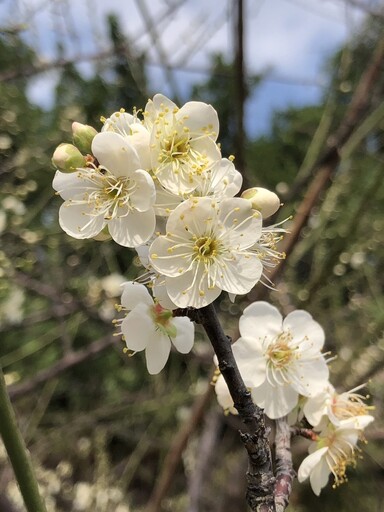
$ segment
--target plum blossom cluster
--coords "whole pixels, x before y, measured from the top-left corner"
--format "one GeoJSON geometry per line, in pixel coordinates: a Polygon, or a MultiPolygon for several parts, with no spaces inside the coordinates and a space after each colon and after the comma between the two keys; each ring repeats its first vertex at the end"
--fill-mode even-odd
{"type": "Polygon", "coordinates": [[[137,296],[137,302],[127,301],[127,293],[123,292],[121,308],[128,316],[119,326],[130,351],[145,350],[148,368],[151,373],[159,372],[166,362],[171,344],[182,352],[190,351],[194,331],[185,327],[187,320],[172,319],[172,309],[189,307],[200,308],[211,304],[224,290],[233,296],[248,293],[261,278],[269,279],[264,270],[275,265],[285,256],[276,248],[284,230],[278,226],[263,227],[263,219],[278,211],[281,202],[273,192],[260,188],[247,189],[239,198],[243,175],[234,167],[233,158],[223,158],[217,141],[219,126],[217,113],[212,106],[202,102],[191,101],[180,107],[164,96],[158,93],[146,105],[143,111],[126,112],[122,110],[102,119],[103,124],[100,132],[89,126],[73,122],[73,144],[60,144],[53,156],[53,162],[57,169],[52,186],[64,201],[59,209],[59,224],[67,234],[78,239],[111,239],[118,244],[135,250],[145,269],[146,284],[150,285],[153,298],[141,287],[128,283],[124,289],[137,296]],[[148,327],[148,336],[135,336],[137,320],[148,327]],[[157,345],[149,340],[154,335],[157,345]]]}
{"type": "MultiPolygon", "coordinates": [[[[112,240],[121,246],[135,250],[144,270],[139,280],[123,283],[120,310],[124,316],[115,322],[130,354],[144,351],[149,374],[157,374],[164,368],[172,348],[183,354],[190,352],[194,342],[194,325],[188,317],[174,314],[176,308],[202,308],[209,305],[224,291],[233,296],[247,294],[260,280],[268,284],[268,269],[275,266],[286,256],[276,247],[285,231],[280,225],[264,226],[264,221],[280,208],[279,198],[271,191],[256,187],[241,192],[242,178],[231,157],[223,157],[218,143],[219,123],[217,113],[212,106],[201,102],[191,101],[180,107],[164,96],[158,93],[146,105],[143,111],[127,113],[123,109],[102,120],[101,132],[89,126],[73,122],[73,144],[60,144],[52,157],[57,169],[52,186],[63,200],[59,213],[59,224],[68,235],[78,239],[112,240]]],[[[265,302],[256,302],[247,307],[239,321],[240,338],[233,344],[233,352],[243,379],[255,403],[273,420],[289,415],[304,419],[312,428],[310,453],[298,470],[298,481],[309,479],[314,492],[318,495],[332,473],[337,485],[346,480],[346,467],[355,463],[364,429],[373,419],[358,389],[339,395],[329,382],[328,360],[323,352],[324,330],[306,311],[293,311],[284,319],[276,308],[265,302]]],[[[215,386],[219,403],[227,412],[237,413],[223,376],[219,374],[215,386]]]]}
{"type": "MultiPolygon", "coordinates": [[[[251,394],[254,403],[261,407],[269,418],[275,419],[290,415],[291,419],[301,418],[312,426],[310,453],[303,461],[298,470],[298,478],[301,483],[308,478],[315,494],[319,495],[323,487],[328,483],[329,475],[333,474],[335,487],[347,480],[346,471],[348,466],[354,466],[360,451],[357,445],[359,440],[364,440],[363,431],[374,419],[369,413],[372,407],[366,405],[364,396],[357,393],[362,386],[351,391],[339,394],[329,382],[329,374],[326,357],[322,352],[325,339],[324,331],[308,312],[301,310],[290,312],[284,320],[277,308],[263,301],[253,303],[246,307],[239,321],[240,338],[232,345],[233,352],[243,379],[251,394]]],[[[215,386],[218,402],[229,413],[238,414],[222,375],[218,374],[215,386]]]]}

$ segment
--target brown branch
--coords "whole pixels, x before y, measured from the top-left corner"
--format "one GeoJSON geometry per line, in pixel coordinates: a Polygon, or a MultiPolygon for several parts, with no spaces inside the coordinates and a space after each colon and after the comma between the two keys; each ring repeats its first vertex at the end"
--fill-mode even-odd
{"type": "Polygon", "coordinates": [[[60,375],[69,369],[94,357],[104,350],[112,345],[116,342],[116,338],[110,335],[91,343],[90,345],[83,349],[68,353],[60,360],[50,367],[39,372],[30,379],[20,383],[14,384],[8,387],[8,392],[11,399],[14,400],[23,396],[35,390],[39,385],[60,375]]]}
{"type": "Polygon", "coordinates": [[[271,453],[268,440],[269,430],[265,424],[263,410],[254,404],[249,391],[245,385],[240,373],[231,348],[231,341],[225,334],[218,319],[214,306],[211,304],[198,310],[188,309],[179,311],[180,314],[186,315],[203,326],[213,347],[218,360],[220,370],[225,380],[237,411],[246,428],[247,432],[240,432],[240,436],[248,453],[247,492],[246,496],[248,504],[253,511],[260,512],[275,512],[274,493],[275,476],[273,475],[271,453]]]}
{"type": "Polygon", "coordinates": [[[209,384],[204,394],[197,397],[193,405],[190,417],[182,425],[175,437],[168,453],[165,459],[162,470],[159,476],[146,508],[146,512],[160,512],[163,499],[171,485],[181,459],[182,454],[187,444],[189,438],[199,425],[212,396],[213,388],[211,384],[209,384]]]}

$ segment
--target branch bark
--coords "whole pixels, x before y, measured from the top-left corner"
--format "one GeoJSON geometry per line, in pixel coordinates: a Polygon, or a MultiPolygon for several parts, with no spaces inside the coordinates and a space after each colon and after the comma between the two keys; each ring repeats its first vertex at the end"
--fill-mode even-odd
{"type": "Polygon", "coordinates": [[[228,388],[240,417],[245,426],[246,432],[239,432],[248,454],[247,490],[246,497],[250,508],[255,512],[275,512],[274,490],[275,478],[273,474],[271,452],[268,439],[270,429],[266,427],[263,410],[254,404],[241,376],[231,348],[231,340],[225,334],[218,319],[214,306],[212,304],[197,310],[189,309],[180,311],[181,315],[188,316],[193,320],[203,326],[213,347],[218,360],[220,370],[227,384],[228,388]]]}

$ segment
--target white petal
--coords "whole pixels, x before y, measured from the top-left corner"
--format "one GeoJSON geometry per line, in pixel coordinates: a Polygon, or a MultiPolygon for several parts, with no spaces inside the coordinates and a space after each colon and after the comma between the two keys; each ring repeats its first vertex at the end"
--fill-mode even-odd
{"type": "Polygon", "coordinates": [[[196,197],[185,201],[178,206],[170,215],[167,222],[167,232],[175,233],[187,239],[191,238],[189,232],[196,235],[197,236],[202,236],[210,231],[211,227],[215,225],[218,213],[218,203],[211,198],[206,197],[200,198],[196,197]],[[187,226],[189,231],[190,232],[185,231],[187,226]]]}
{"type": "Polygon", "coordinates": [[[221,293],[221,289],[216,287],[209,290],[207,280],[201,282],[202,272],[199,272],[196,280],[194,271],[188,271],[178,277],[166,277],[166,285],[169,296],[174,303],[180,308],[190,307],[199,308],[203,307],[213,302],[221,293]]]}
{"type": "Polygon", "coordinates": [[[345,420],[341,420],[340,423],[339,428],[342,429],[353,429],[362,430],[368,426],[373,420],[374,422],[374,417],[370,415],[363,415],[359,416],[356,416],[345,420]]]}
{"type": "Polygon", "coordinates": [[[238,253],[233,261],[227,258],[223,258],[226,266],[222,268],[217,278],[217,285],[224,290],[230,293],[242,295],[249,292],[261,278],[263,268],[262,264],[256,254],[245,254],[238,253]]]}
{"type": "Polygon", "coordinates": [[[61,206],[59,210],[59,222],[61,227],[66,233],[75,238],[80,239],[91,238],[97,235],[103,229],[106,224],[103,215],[93,215],[93,206],[89,206],[86,204],[73,204],[66,201],[61,206]]]}
{"type": "Polygon", "coordinates": [[[142,170],[137,170],[132,174],[132,178],[135,182],[135,186],[134,190],[130,193],[130,199],[132,207],[141,212],[149,210],[153,206],[155,202],[156,195],[155,186],[152,178],[146,171],[142,170]]]}
{"type": "Polygon", "coordinates": [[[202,196],[209,196],[211,195],[219,197],[233,197],[240,191],[243,179],[241,173],[236,170],[234,164],[227,159],[223,158],[222,159],[214,163],[209,172],[203,173],[201,177],[203,181],[201,185],[199,185],[198,190],[202,196]]]}
{"type": "Polygon", "coordinates": [[[307,479],[310,475],[314,469],[320,462],[322,458],[326,453],[328,451],[328,447],[323,447],[315,451],[306,457],[301,464],[298,470],[298,481],[301,483],[307,479]]]}
{"type": "Polygon", "coordinates": [[[241,374],[246,385],[250,387],[258,387],[264,383],[266,376],[266,362],[260,343],[259,345],[255,339],[249,339],[239,338],[232,346],[233,353],[241,374]]]}
{"type": "Polygon", "coordinates": [[[149,149],[150,139],[150,132],[142,125],[138,123],[134,123],[131,127],[132,133],[128,140],[132,144],[138,155],[140,162],[139,168],[142,169],[149,170],[151,167],[151,157],[149,149]]]}
{"type": "Polygon", "coordinates": [[[120,134],[108,131],[97,133],[92,142],[92,152],[100,164],[106,168],[113,174],[118,177],[123,176],[130,176],[133,171],[140,168],[140,164],[138,156],[132,145],[120,134]]]}
{"type": "MultiPolygon", "coordinates": [[[[53,181],[52,186],[60,195],[64,200],[70,199],[77,195],[81,194],[85,192],[85,188],[91,186],[91,183],[80,178],[78,172],[68,173],[64,173],[60,171],[56,171],[53,181]]],[[[81,174],[85,174],[87,172],[86,170],[81,174]]],[[[98,189],[98,187],[94,187],[92,188],[98,189]]]]}
{"type": "Polygon", "coordinates": [[[154,206],[156,214],[163,216],[167,216],[181,203],[183,199],[179,196],[171,193],[163,188],[159,185],[156,189],[156,202],[154,206]]]}
{"type": "Polygon", "coordinates": [[[282,332],[282,316],[276,308],[268,303],[263,301],[259,301],[251,304],[245,308],[243,314],[240,318],[239,323],[239,329],[242,337],[252,338],[261,340],[268,336],[271,340],[282,332]]]}
{"type": "Polygon", "coordinates": [[[154,296],[158,302],[162,307],[166,309],[173,310],[177,308],[177,307],[170,298],[167,291],[165,283],[165,279],[162,277],[158,277],[153,281],[152,290],[154,296]]]}
{"type": "Polygon", "coordinates": [[[317,426],[320,422],[322,418],[327,412],[327,401],[331,395],[328,389],[315,396],[307,399],[303,407],[303,411],[306,418],[312,426],[317,426]]]}
{"type": "Polygon", "coordinates": [[[315,495],[319,496],[321,492],[321,489],[327,485],[329,478],[330,470],[328,465],[325,459],[321,459],[317,465],[314,468],[310,475],[310,481],[312,489],[315,495]]]}
{"type": "Polygon", "coordinates": [[[252,398],[256,404],[263,408],[266,415],[271,419],[276,419],[284,416],[291,412],[297,404],[298,400],[298,393],[289,386],[288,385],[278,386],[271,386],[267,381],[259,387],[251,389],[252,398]]]}
{"type": "Polygon", "coordinates": [[[131,114],[124,112],[114,112],[109,118],[105,120],[104,124],[101,130],[102,132],[107,131],[111,131],[119,134],[126,137],[131,135],[131,125],[136,122],[135,117],[131,114]]]}
{"type": "Polygon", "coordinates": [[[142,284],[135,282],[130,281],[130,282],[123,283],[122,287],[123,289],[121,299],[121,304],[129,310],[133,310],[138,304],[142,303],[148,306],[153,306],[154,302],[147,288],[142,284]]]}
{"type": "Polygon", "coordinates": [[[177,247],[172,240],[164,236],[160,236],[154,240],[149,250],[149,255],[150,261],[154,269],[158,271],[159,273],[167,276],[174,277],[181,275],[189,269],[192,261],[192,247],[191,249],[181,246],[177,247]]]}
{"type": "MultiPolygon", "coordinates": [[[[165,96],[162,94],[158,93],[154,95],[152,102],[153,102],[153,106],[157,112],[159,112],[165,109],[167,109],[172,112],[175,109],[177,109],[177,105],[175,103],[165,96]]],[[[147,106],[146,109],[147,111],[147,106]]]]}
{"type": "Polygon", "coordinates": [[[115,242],[125,247],[136,247],[145,243],[154,233],[156,222],[155,215],[153,209],[151,209],[144,212],[130,211],[127,216],[113,218],[108,224],[108,228],[111,235],[115,242]]]}
{"type": "Polygon", "coordinates": [[[176,327],[177,333],[176,337],[172,338],[172,342],[176,349],[181,353],[185,354],[189,353],[193,346],[194,342],[194,325],[189,318],[183,317],[177,317],[172,320],[173,325],[176,327]]]}
{"type": "Polygon", "coordinates": [[[155,325],[151,317],[148,306],[146,304],[140,303],[126,316],[121,325],[121,329],[124,336],[127,348],[134,351],[140,351],[146,348],[152,342],[153,338],[156,334],[155,325]]]}
{"type": "Polygon", "coordinates": [[[192,134],[200,135],[208,133],[212,139],[216,140],[219,132],[219,121],[217,111],[210,105],[202,102],[192,101],[186,103],[179,111],[176,117],[181,119],[187,116],[184,122],[185,124],[190,130],[192,134]]]}
{"type": "Polygon", "coordinates": [[[223,235],[230,246],[239,249],[249,248],[260,238],[262,230],[262,218],[259,213],[252,210],[250,202],[245,199],[239,198],[224,198],[220,204],[220,212],[219,217],[226,229],[223,235]]]}
{"type": "Polygon", "coordinates": [[[303,340],[306,336],[308,339],[308,344],[315,350],[321,350],[324,344],[325,337],[323,329],[318,323],[314,321],[312,317],[308,312],[301,310],[295,310],[287,315],[283,323],[284,331],[289,329],[294,339],[292,343],[303,340]]]}
{"type": "Polygon", "coordinates": [[[153,336],[150,342],[147,346],[145,354],[148,372],[153,375],[159,373],[164,367],[168,359],[171,347],[171,343],[168,337],[163,334],[159,331],[156,331],[155,336],[153,336]]]}
{"type": "Polygon", "coordinates": [[[329,376],[329,369],[323,355],[319,354],[315,359],[305,360],[305,353],[303,353],[301,359],[299,359],[289,367],[289,371],[288,378],[290,379],[292,387],[297,391],[304,396],[312,396],[317,394],[327,385],[329,376]]]}

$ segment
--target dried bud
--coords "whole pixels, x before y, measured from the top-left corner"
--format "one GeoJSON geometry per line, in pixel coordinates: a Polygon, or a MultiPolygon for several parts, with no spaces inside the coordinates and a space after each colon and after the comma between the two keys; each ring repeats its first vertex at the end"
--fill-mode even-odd
{"type": "Polygon", "coordinates": [[[93,127],[76,122],[73,122],[72,126],[73,140],[75,146],[79,149],[81,153],[86,154],[91,153],[91,147],[92,141],[95,136],[97,132],[93,127]]]}
{"type": "Polygon", "coordinates": [[[86,164],[86,159],[75,146],[71,144],[63,143],[58,146],[55,151],[53,155],[52,162],[57,168],[65,172],[69,172],[73,171],[77,168],[84,167],[86,164]]]}
{"type": "Polygon", "coordinates": [[[263,218],[267,218],[274,214],[279,208],[281,203],[279,197],[275,193],[268,190],[264,188],[258,187],[254,187],[244,191],[241,195],[242,198],[247,199],[252,202],[252,208],[259,211],[262,214],[263,218]]]}

